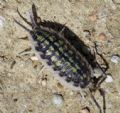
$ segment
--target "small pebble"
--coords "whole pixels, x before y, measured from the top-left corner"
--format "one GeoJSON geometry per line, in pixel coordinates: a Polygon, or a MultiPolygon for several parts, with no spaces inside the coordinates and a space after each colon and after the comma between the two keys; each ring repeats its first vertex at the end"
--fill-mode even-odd
{"type": "Polygon", "coordinates": [[[44,88],[47,84],[47,80],[48,79],[44,78],[41,83],[44,88]]]}
{"type": "Polygon", "coordinates": [[[90,109],[87,107],[83,108],[80,112],[81,113],[90,113],[90,109]]]}
{"type": "Polygon", "coordinates": [[[108,38],[107,37],[104,33],[100,33],[98,37],[100,39],[98,40],[104,41],[108,38]]]}
{"type": "Polygon", "coordinates": [[[97,79],[100,75],[101,77],[101,74],[104,72],[100,69],[98,68],[95,68],[94,71],[94,75],[97,79]]]}
{"type": "Polygon", "coordinates": [[[107,78],[105,80],[106,83],[110,83],[113,82],[113,78],[109,75],[107,75],[107,78]]]}
{"type": "Polygon", "coordinates": [[[91,34],[89,30],[85,30],[83,31],[84,33],[84,37],[88,38],[92,35],[91,34]]]}
{"type": "Polygon", "coordinates": [[[72,90],[70,93],[71,97],[74,93],[72,90]]]}
{"type": "Polygon", "coordinates": [[[63,85],[61,85],[58,81],[57,86],[59,89],[63,89],[63,85]]]}
{"type": "Polygon", "coordinates": [[[118,55],[113,55],[111,59],[111,63],[112,62],[116,64],[119,62],[120,58],[118,55]]]}
{"type": "Polygon", "coordinates": [[[38,58],[35,56],[34,56],[30,58],[32,59],[30,60],[37,61],[38,61],[38,58]]]}
{"type": "Polygon", "coordinates": [[[90,15],[89,18],[91,21],[95,22],[96,21],[98,17],[97,16],[95,12],[94,14],[90,15]]]}
{"type": "Polygon", "coordinates": [[[0,17],[0,28],[3,28],[5,20],[5,18],[1,16],[0,17]]]}
{"type": "Polygon", "coordinates": [[[56,107],[61,107],[63,104],[64,99],[62,95],[60,94],[54,94],[53,97],[52,101],[54,105],[58,106],[56,107]]]}

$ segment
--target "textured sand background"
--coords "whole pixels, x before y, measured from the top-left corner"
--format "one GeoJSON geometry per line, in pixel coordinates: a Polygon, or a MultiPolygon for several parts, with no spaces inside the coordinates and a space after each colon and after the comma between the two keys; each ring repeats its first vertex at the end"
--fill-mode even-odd
{"type": "MultiPolygon", "coordinates": [[[[32,56],[28,55],[18,56],[18,53],[30,47],[29,41],[20,39],[28,36],[27,32],[17,25],[16,24],[13,19],[14,18],[19,21],[21,21],[21,19],[18,15],[16,10],[19,9],[21,13],[29,20],[29,13],[33,0],[4,0],[0,0],[0,16],[4,18],[2,22],[3,22],[3,27],[1,24],[0,31],[0,113],[81,113],[81,108],[88,106],[92,113],[98,113],[98,110],[94,104],[89,102],[90,99],[85,99],[89,101],[84,102],[82,101],[78,92],[74,92],[61,86],[58,81],[55,80],[50,72],[46,68],[41,72],[43,66],[41,62],[33,60],[30,60],[32,56]],[[55,92],[63,95],[64,101],[62,106],[58,107],[52,103],[52,99],[55,92]]],[[[99,45],[99,51],[101,51],[108,62],[111,68],[107,71],[112,74],[113,81],[110,83],[103,82],[102,86],[106,93],[106,102],[107,108],[106,113],[120,113],[120,61],[116,64],[111,62],[111,56],[115,54],[120,54],[120,4],[119,0],[34,0],[34,2],[36,5],[38,13],[42,20],[46,20],[55,21],[62,24],[65,24],[76,34],[88,45],[91,45],[87,37],[85,37],[86,33],[82,31],[87,30],[92,31],[94,28],[94,37],[90,37],[93,41],[97,41],[99,45]]],[[[102,106],[102,98],[97,91],[95,96],[100,104],[102,106]]],[[[27,25],[23,21],[23,24],[27,25]]]]}

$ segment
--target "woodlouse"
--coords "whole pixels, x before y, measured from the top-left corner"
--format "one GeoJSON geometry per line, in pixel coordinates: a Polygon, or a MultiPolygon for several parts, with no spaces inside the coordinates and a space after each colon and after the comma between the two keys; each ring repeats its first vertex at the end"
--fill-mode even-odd
{"type": "Polygon", "coordinates": [[[100,85],[104,80],[106,78],[106,74],[103,72],[97,79],[94,75],[94,70],[91,66],[87,60],[75,47],[71,45],[67,39],[60,32],[56,32],[54,29],[50,29],[46,27],[41,25],[41,20],[37,15],[35,6],[33,3],[32,8],[32,13],[30,13],[30,15],[31,23],[26,20],[18,11],[18,13],[23,20],[32,27],[32,30],[29,29],[20,23],[16,20],[14,21],[23,28],[30,33],[31,36],[29,38],[32,48],[35,52],[36,56],[41,60],[39,61],[43,61],[43,64],[47,64],[48,68],[52,69],[54,72],[54,77],[58,79],[64,86],[70,87],[73,89],[71,90],[76,90],[81,91],[88,90],[91,92],[97,90],[95,89],[99,89],[102,92],[100,85]]]}

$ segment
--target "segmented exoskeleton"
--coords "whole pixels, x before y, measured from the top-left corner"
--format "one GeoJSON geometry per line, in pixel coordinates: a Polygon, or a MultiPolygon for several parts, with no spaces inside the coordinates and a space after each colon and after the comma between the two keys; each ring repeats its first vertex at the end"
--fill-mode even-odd
{"type": "Polygon", "coordinates": [[[31,23],[26,20],[18,11],[18,13],[23,20],[32,27],[32,30],[31,30],[27,28],[16,20],[14,21],[22,27],[27,31],[29,32],[31,36],[29,38],[32,48],[35,52],[36,56],[46,65],[46,63],[48,67],[54,71],[54,77],[56,78],[64,85],[72,88],[72,90],[88,90],[91,92],[97,90],[95,89],[100,89],[100,85],[105,78],[106,77],[104,71],[102,74],[99,78],[96,78],[94,75],[94,70],[88,62],[86,58],[71,45],[67,39],[63,36],[61,32],[57,32],[53,29],[50,29],[41,25],[41,21],[39,17],[37,15],[35,6],[33,3],[32,8],[32,13],[30,13],[30,15],[31,23]]]}

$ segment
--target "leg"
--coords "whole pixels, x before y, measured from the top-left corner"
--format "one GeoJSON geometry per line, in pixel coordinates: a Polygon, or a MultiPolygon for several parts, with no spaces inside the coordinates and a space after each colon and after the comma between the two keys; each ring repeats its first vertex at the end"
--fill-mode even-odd
{"type": "MultiPolygon", "coordinates": [[[[93,94],[93,92],[94,92],[98,89],[100,93],[100,94],[103,98],[103,113],[106,113],[106,104],[105,97],[105,93],[103,89],[97,86],[96,89],[90,89],[89,93],[90,91],[89,95],[90,94],[92,99],[98,108],[100,112],[101,113],[102,113],[102,110],[100,106],[96,100],[93,94]]],[[[101,79],[101,82],[103,82],[103,79],[101,79]]],[[[101,84],[101,83],[100,82],[100,84],[101,84]]]]}
{"type": "MultiPolygon", "coordinates": [[[[109,66],[107,62],[103,56],[103,55],[98,52],[97,50],[97,46],[95,42],[94,43],[96,53],[101,57],[101,58],[105,64],[106,67],[104,71],[105,72],[108,70],[109,66]]],[[[101,67],[99,64],[97,65],[100,67],[101,67]]],[[[102,70],[103,70],[103,69],[102,68],[102,70]]]]}
{"type": "Polygon", "coordinates": [[[103,113],[106,113],[106,105],[105,94],[104,90],[101,88],[100,87],[99,91],[101,95],[103,98],[103,113]]]}
{"type": "Polygon", "coordinates": [[[106,75],[102,75],[100,76],[97,78],[96,78],[94,82],[95,86],[96,89],[100,87],[101,83],[103,83],[107,76],[106,75]]]}
{"type": "Polygon", "coordinates": [[[107,62],[103,56],[102,57],[102,53],[101,55],[97,50],[97,46],[95,42],[94,41],[95,49],[96,53],[99,55],[104,62],[106,66],[106,68],[104,70],[102,66],[101,68],[101,65],[97,62],[96,61],[98,68],[100,68],[102,72],[101,76],[99,76],[99,77],[95,79],[95,87],[98,88],[99,88],[101,83],[105,80],[107,76],[105,75],[107,75],[106,72],[108,70],[109,66],[107,62]]]}
{"type": "Polygon", "coordinates": [[[99,110],[99,113],[102,113],[102,110],[99,104],[96,100],[94,96],[90,90],[91,97],[95,104],[99,110]]]}

